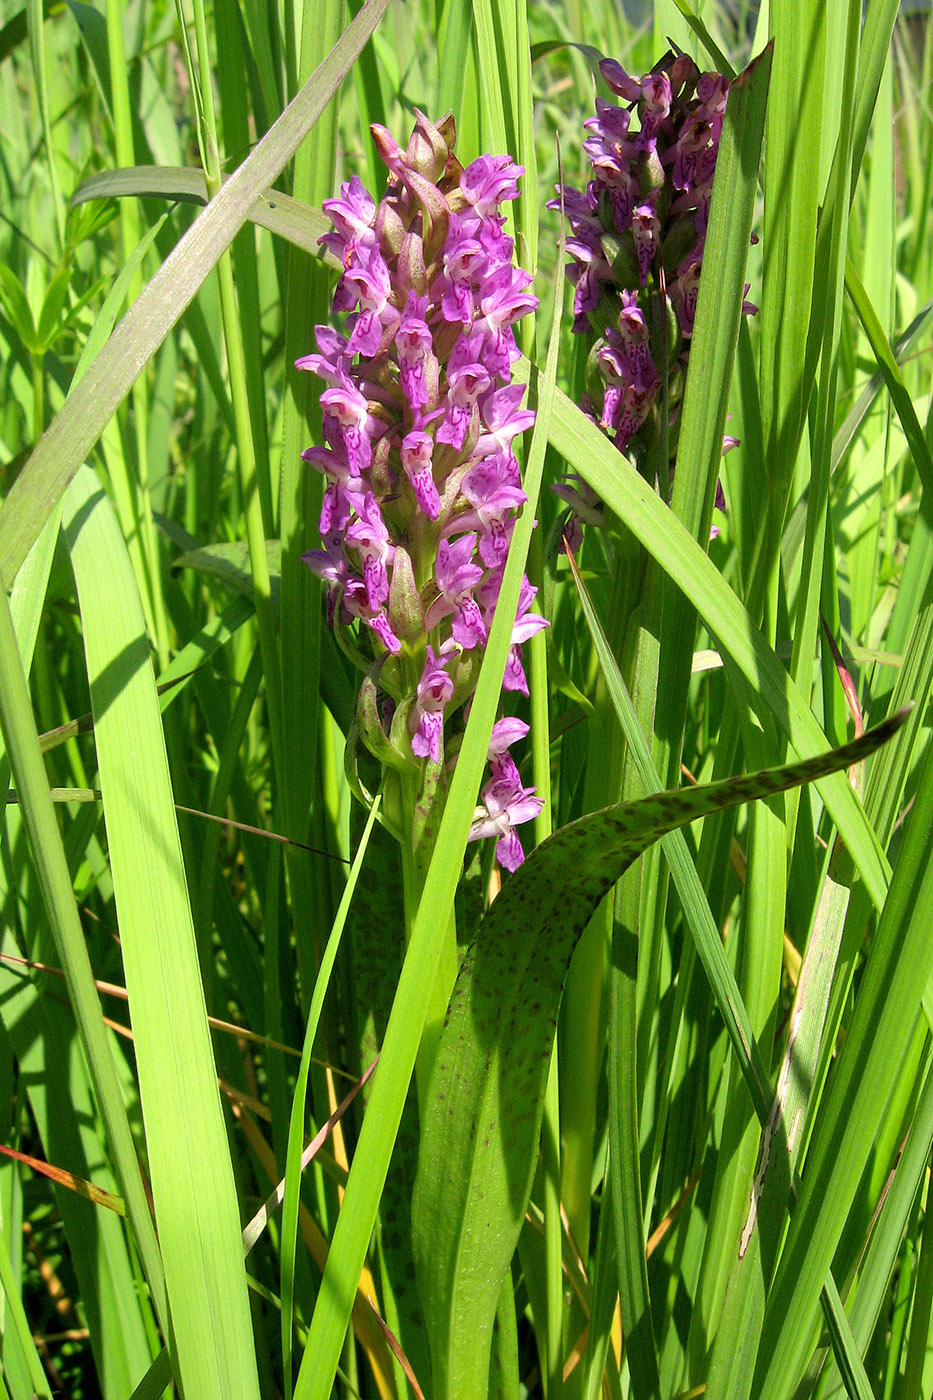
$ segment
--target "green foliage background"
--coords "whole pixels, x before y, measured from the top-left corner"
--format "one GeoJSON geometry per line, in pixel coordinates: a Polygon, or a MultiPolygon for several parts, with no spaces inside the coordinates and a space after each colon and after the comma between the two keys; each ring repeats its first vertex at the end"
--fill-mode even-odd
{"type": "MultiPolygon", "coordinates": [[[[621,798],[812,757],[913,700],[911,719],[862,770],[700,821],[635,864],[583,933],[563,993],[527,1212],[495,1311],[490,1396],[852,1396],[910,1400],[932,1389],[933,1241],[926,1193],[933,1138],[929,706],[933,666],[931,383],[933,43],[927,8],[900,15],[893,0],[696,4],[659,0],[642,15],[609,0],[368,0],[46,3],[0,5],[0,725],[0,786],[10,793],[0,845],[0,1107],[5,1145],[107,1192],[106,1205],[14,1157],[0,1158],[0,1395],[245,1397],[415,1394],[441,1397],[437,1331],[413,1284],[410,1202],[421,1122],[430,1119],[429,1068],[455,968],[436,972],[452,909],[462,951],[486,898],[490,858],[463,858],[508,636],[494,633],[420,909],[404,911],[398,845],[353,798],[343,758],[358,682],[324,625],[318,587],[299,556],[315,542],[321,480],[299,458],[321,431],[315,382],[289,368],[327,315],[336,271],[317,255],[321,203],[351,172],[382,193],[370,121],[406,139],[415,109],[456,115],[459,158],[508,149],[526,169],[513,229],[541,305],[521,344],[539,422],[524,454],[529,505],[513,552],[524,551],[552,627],[531,644],[531,733],[522,770],[548,799],[535,838],[621,798]],[[756,56],[724,142],[669,507],[578,412],[582,367],[560,282],[559,219],[544,208],[559,177],[580,185],[598,56],[646,73],[672,43],[740,72],[756,56]],[[579,557],[581,586],[552,546],[559,504],[548,487],[569,469],[586,477],[624,528],[621,545],[592,530],[579,557]],[[720,470],[728,509],[712,544],[704,504],[720,470]],[[612,584],[622,561],[639,608],[625,610],[612,584]],[[378,1074],[333,1117],[381,1048],[378,1074]],[[725,414],[741,446],[718,461],[725,414]],[[761,312],[738,327],[743,283],[761,312]],[[308,1163],[300,1149],[329,1123],[308,1163]]],[[[475,1164],[466,1129],[448,1161],[475,1164]]],[[[438,1243],[422,1223],[417,1253],[438,1243]]],[[[450,1201],[466,1189],[450,1165],[450,1201]]]]}

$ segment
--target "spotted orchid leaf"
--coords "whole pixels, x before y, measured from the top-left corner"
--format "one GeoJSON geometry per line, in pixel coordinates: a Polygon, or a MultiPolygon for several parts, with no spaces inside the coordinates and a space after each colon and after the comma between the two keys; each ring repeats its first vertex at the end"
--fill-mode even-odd
{"type": "Polygon", "coordinates": [[[488,912],[464,960],[453,993],[426,1102],[418,1170],[412,1206],[416,1266],[432,1357],[434,1393],[456,1400],[486,1393],[490,1348],[499,1290],[518,1240],[532,1186],[551,1050],[563,988],[575,944],[601,899],[639,855],[661,836],[702,816],[816,780],[867,757],[894,733],[906,716],[901,711],[854,742],[810,760],[689,789],[672,791],[592,813],[565,827],[537,848],[506,885],[488,912]]]}

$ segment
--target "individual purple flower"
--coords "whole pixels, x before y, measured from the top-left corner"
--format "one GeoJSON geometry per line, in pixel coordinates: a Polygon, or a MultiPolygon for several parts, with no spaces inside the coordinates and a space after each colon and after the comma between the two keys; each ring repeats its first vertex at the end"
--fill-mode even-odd
{"type": "Polygon", "coordinates": [[[481,317],[476,323],[484,332],[484,364],[503,381],[508,380],[512,365],[519,355],[511,328],[515,321],[537,306],[537,298],[526,291],[532,279],[524,270],[503,265],[483,282],[480,298],[481,317]]]}
{"type": "Polygon", "coordinates": [[[324,235],[320,241],[336,255],[341,264],[347,266],[348,249],[352,251],[359,246],[370,246],[376,241],[371,227],[376,206],[358,176],[353,176],[350,181],[342,185],[340,198],[324,200],[322,208],[334,225],[334,231],[324,235]]]}
{"type": "Polygon", "coordinates": [[[396,330],[395,340],[399,361],[400,381],[409,407],[415,411],[429,402],[428,370],[433,357],[433,338],[424,317],[427,311],[428,297],[419,297],[412,289],[396,330]]]}
{"type": "MultiPolygon", "coordinates": [[[[522,663],[522,644],[548,625],[545,617],[528,611],[538,591],[523,575],[515,621],[513,625],[503,681],[503,690],[530,695],[522,663]]],[[[495,613],[502,581],[502,569],[488,572],[476,594],[481,607],[485,625],[491,626],[495,613]]]]}
{"type": "Polygon", "coordinates": [[[406,435],[401,444],[401,459],[404,470],[412,486],[420,510],[432,521],[437,519],[440,509],[440,500],[432,473],[432,455],[434,444],[430,435],[416,428],[406,435]]]}
{"type": "Polygon", "coordinates": [[[454,693],[454,683],[446,668],[453,655],[452,645],[449,640],[441,650],[447,653],[437,657],[432,646],[427,644],[425,664],[417,689],[417,698],[413,712],[416,728],[411,740],[412,752],[422,758],[430,757],[435,763],[439,762],[444,710],[454,693]]]}
{"type": "Polygon", "coordinates": [[[642,95],[642,86],[639,80],[630,77],[616,60],[606,58],[599,63],[600,72],[609,89],[628,103],[636,103],[642,95]]]}
{"type": "Polygon", "coordinates": [[[330,435],[335,449],[342,448],[349,468],[354,476],[360,475],[371,464],[373,439],[379,430],[379,424],[370,412],[368,402],[356,384],[344,373],[337,384],[325,391],[321,396],[321,402],[326,418],[331,419],[330,435]]]}
{"type": "Polygon", "coordinates": [[[639,151],[649,153],[655,151],[658,132],[662,121],[668,115],[671,105],[672,92],[670,79],[667,73],[661,71],[649,74],[642,80],[640,99],[641,125],[635,144],[639,151]]]}
{"type": "Polygon", "coordinates": [[[499,204],[518,197],[517,179],[524,174],[524,168],[512,162],[510,156],[491,156],[485,155],[475,159],[462,173],[460,186],[466,200],[482,218],[487,218],[497,212],[499,204]]]}
{"type": "Polygon", "coordinates": [[[429,632],[446,616],[452,615],[452,636],[466,651],[487,641],[487,633],[479,607],[473,596],[473,590],[483,577],[483,569],[474,562],[474,552],[477,540],[475,532],[462,536],[452,544],[444,538],[438,542],[435,580],[440,594],[426,616],[426,627],[429,632]]]}
{"type": "Polygon", "coordinates": [[[442,421],[437,430],[437,441],[448,443],[458,451],[462,448],[470,426],[474,407],[478,400],[491,386],[490,375],[481,363],[476,361],[452,368],[453,355],[448,363],[448,385],[447,398],[442,421]]]}
{"type": "Polygon", "coordinates": [[[514,513],[527,499],[512,470],[514,461],[509,454],[500,453],[496,456],[483,458],[466,473],[461,486],[462,494],[473,509],[455,517],[448,528],[476,530],[479,536],[478,551],[483,564],[489,569],[501,569],[504,565],[514,523],[514,513]]]}
{"type": "Polygon", "coordinates": [[[479,436],[475,450],[476,455],[505,455],[510,464],[515,461],[511,446],[515,437],[522,433],[534,423],[533,411],[519,408],[524,393],[521,385],[509,385],[488,394],[482,404],[482,418],[484,430],[479,436]]]}
{"type": "Polygon", "coordinates": [[[506,719],[494,726],[489,751],[491,776],[481,791],[481,803],[477,808],[469,833],[469,840],[497,837],[496,860],[505,869],[513,873],[524,860],[524,852],[519,838],[514,828],[539,816],[544,801],[535,795],[534,789],[522,787],[518,770],[506,749],[528,731],[523,722],[506,719]]]}
{"type": "Polygon", "coordinates": [[[371,490],[358,494],[354,493],[350,498],[357,517],[349,524],[345,532],[345,544],[358,552],[361,562],[368,610],[376,611],[387,601],[389,592],[388,569],[395,548],[390,543],[389,532],[376,499],[371,490]]]}
{"type": "Polygon", "coordinates": [[[335,387],[347,373],[352,357],[349,352],[347,338],[328,326],[318,325],[315,329],[315,336],[319,352],[300,357],[295,363],[298,369],[312,371],[335,387]]]}

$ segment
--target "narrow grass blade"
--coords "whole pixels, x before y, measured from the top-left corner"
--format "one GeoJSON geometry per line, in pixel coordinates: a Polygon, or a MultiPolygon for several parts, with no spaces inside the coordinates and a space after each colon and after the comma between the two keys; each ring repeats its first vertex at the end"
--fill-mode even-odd
{"type": "Polygon", "coordinates": [[[25,1311],[22,1299],[13,1268],[6,1239],[0,1229],[0,1285],[5,1299],[4,1310],[7,1316],[7,1326],[11,1325],[28,1368],[30,1381],[34,1391],[35,1400],[52,1400],[51,1390],[42,1365],[25,1311]]]}
{"type": "MultiPolygon", "coordinates": [[[[800,756],[826,749],[826,740],[803,698],[733,592],[708,557],[636,471],[620,466],[619,454],[599,430],[561,391],[556,389],[550,427],[550,440],[572,469],[584,477],[687,596],[718,641],[720,651],[727,654],[751,684],[752,698],[766,720],[771,715],[800,756]]],[[[888,880],[888,865],[852,789],[842,774],[836,774],[817,785],[877,909],[882,907],[888,880]]],[[[516,380],[529,373],[527,364],[519,361],[513,373],[516,380]]]]}
{"type": "Polygon", "coordinates": [[[94,474],[83,468],[69,490],[65,527],[78,589],[95,724],[95,740],[129,1000],[153,1194],[180,1379],[186,1390],[204,1397],[257,1397],[258,1387],[236,1197],[219,1097],[158,704],[138,598],[115,516],[94,474]]]}
{"type": "Polygon", "coordinates": [[[106,1035],[87,950],[48,785],[10,609],[5,592],[0,599],[0,721],[42,893],[66,978],[69,995],[85,1048],[121,1194],[126,1201],[139,1252],[156,1311],[164,1327],[168,1322],[162,1265],[110,1045],[106,1035]]]}
{"type": "Polygon", "coordinates": [[[933,457],[888,339],[851,260],[847,260],[845,278],[847,291],[871,346],[909,445],[912,457],[924,491],[928,497],[933,496],[933,457]]]}
{"type": "Polygon", "coordinates": [[[890,1082],[906,1052],[927,980],[929,931],[933,924],[933,867],[929,852],[933,822],[933,755],[928,753],[887,899],[855,1005],[854,1014],[825,1095],[808,1152],[801,1195],[767,1302],[754,1394],[768,1400],[791,1395],[813,1344],[816,1299],[831,1262],[883,1112],[886,1095],[878,1087],[890,1082]]]}
{"type": "MultiPolygon", "coordinates": [[[[884,1303],[911,1210],[928,1165],[933,1144],[933,1074],[928,1068],[911,1126],[860,1268],[853,1292],[849,1294],[847,1311],[857,1353],[864,1354],[884,1303]]],[[[827,1400],[840,1400],[843,1386],[840,1377],[831,1375],[824,1392],[827,1400]]],[[[906,1395],[923,1393],[919,1380],[906,1388],[906,1395]]],[[[910,1348],[918,1347],[912,1322],[910,1348]]],[[[926,1333],[922,1322],[918,1330],[923,1337],[925,1351],[926,1333]]]]}

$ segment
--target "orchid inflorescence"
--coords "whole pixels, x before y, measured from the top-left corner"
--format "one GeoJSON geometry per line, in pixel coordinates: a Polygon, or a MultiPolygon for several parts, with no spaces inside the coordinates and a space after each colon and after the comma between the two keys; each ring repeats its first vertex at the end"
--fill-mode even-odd
{"type": "MultiPolygon", "coordinates": [[[[327,586],[328,618],[358,662],[371,673],[357,712],[358,736],[388,766],[432,768],[432,793],[445,766],[445,722],[470,702],[498,597],[516,514],[526,500],[512,443],[535,419],[522,405],[523,387],[509,383],[518,352],[511,326],[536,306],[529,273],[515,267],[499,204],[517,197],[521,169],[507,156],[482,156],[463,169],[454,154],[454,123],[450,116],[436,126],[420,113],[405,152],[381,126],[371,128],[378,151],[389,171],[387,192],[377,206],[356,175],[323,207],[334,227],[321,240],[344,268],[332,302],[335,313],[346,313],[344,332],[317,325],[317,351],[296,361],[328,384],[321,396],[324,444],[307,449],[302,456],[326,478],[320,525],[322,547],[304,555],[309,567],[327,586]],[[376,680],[381,701],[371,702],[376,680]]],[[[489,755],[491,777],[483,788],[470,838],[496,835],[498,863],[512,871],[524,857],[514,826],[537,815],[542,802],[523,786],[507,748],[528,732],[524,721],[506,717],[495,725],[489,755]]],[[[536,592],[525,578],[502,688],[528,694],[520,646],[547,623],[530,609],[536,592]]]]}
{"type": "MultiPolygon", "coordinates": [[[[676,451],[678,417],[693,330],[714,176],[729,82],[719,73],[701,74],[691,57],[680,53],[640,79],[629,76],[618,62],[607,58],[600,63],[602,78],[624,106],[597,97],[595,114],[583,124],[591,134],[583,144],[593,172],[584,191],[565,186],[548,208],[564,208],[572,233],[566,244],[572,260],[567,274],[575,286],[573,331],[591,338],[584,405],[620,450],[641,459],[656,453],[663,425],[667,428],[669,461],[676,451]]],[[[556,487],[583,520],[602,523],[599,501],[584,483],[556,487]]],[[[725,506],[719,490],[716,505],[725,506]]],[[[724,450],[736,443],[727,437],[724,450]]]]}

